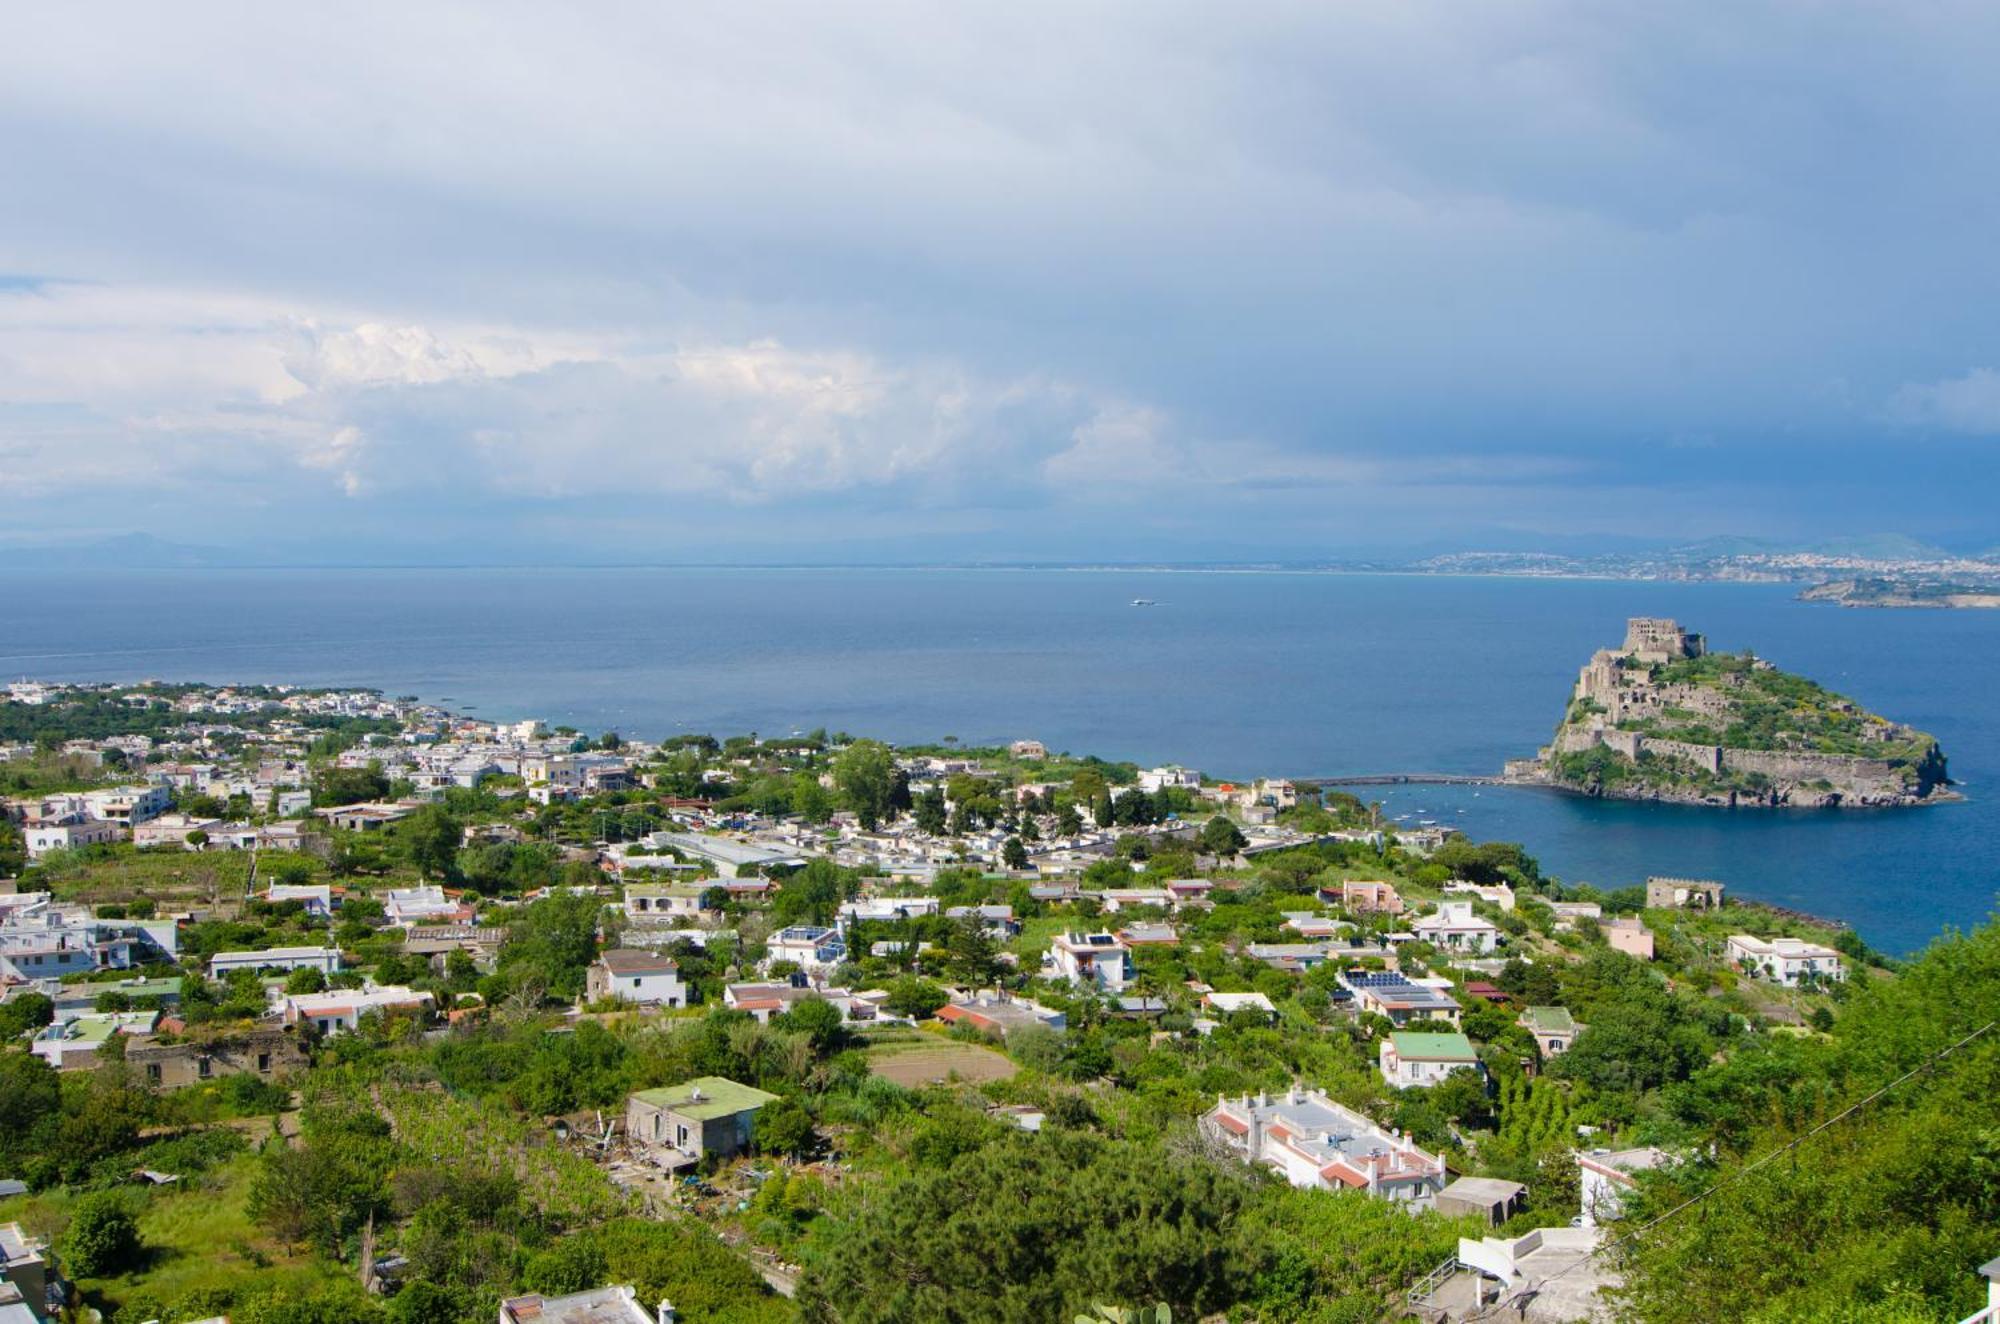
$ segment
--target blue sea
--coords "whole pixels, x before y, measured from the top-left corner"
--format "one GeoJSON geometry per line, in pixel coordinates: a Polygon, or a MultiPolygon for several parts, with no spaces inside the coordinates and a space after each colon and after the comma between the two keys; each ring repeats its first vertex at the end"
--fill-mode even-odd
{"type": "Polygon", "coordinates": [[[1723,649],[1747,648],[1938,736],[1968,802],[1910,810],[1764,812],[1609,804],[1533,790],[1420,786],[1379,788],[1391,812],[1526,844],[1556,876],[1617,887],[1658,872],[1719,878],[1739,894],[1847,920],[1884,950],[1911,951],[1948,925],[1971,926],[1989,915],[2000,880],[2000,612],[1851,610],[1795,602],[1789,587],[1285,573],[1032,570],[632,568],[189,571],[71,574],[10,596],[0,615],[0,672],[63,680],[183,680],[370,685],[499,719],[530,717],[653,738],[688,731],[779,734],[821,726],[900,741],[1041,739],[1055,748],[1151,763],[1176,761],[1222,776],[1492,772],[1545,741],[1589,652],[1620,640],[1628,615],[1673,615],[1723,649]]]}

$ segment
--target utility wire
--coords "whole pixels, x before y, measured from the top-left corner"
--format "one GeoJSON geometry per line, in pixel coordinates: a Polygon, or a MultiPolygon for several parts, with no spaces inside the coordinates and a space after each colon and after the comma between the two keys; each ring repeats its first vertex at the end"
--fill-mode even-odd
{"type": "Polygon", "coordinates": [[[1937,1063],[1993,1030],[2000,1022],[1990,1022],[1936,1053],[1916,1067],[1880,1087],[1806,1133],[1741,1168],[1629,1232],[1580,1255],[1569,1264],[1522,1286],[1465,1318],[1469,1321],[1489,1318],[1493,1311],[1521,1302],[1551,1282],[1562,1277],[1595,1258],[1628,1243],[1805,1144],[1904,1083],[1934,1067],[1937,1063]]]}

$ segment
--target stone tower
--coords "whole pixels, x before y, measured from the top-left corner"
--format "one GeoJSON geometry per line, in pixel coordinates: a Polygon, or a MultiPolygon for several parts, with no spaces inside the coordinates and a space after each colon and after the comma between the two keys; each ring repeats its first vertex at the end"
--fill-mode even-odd
{"type": "Polygon", "coordinates": [[[1701,635],[1684,630],[1671,618],[1630,618],[1623,651],[1637,661],[1649,664],[1699,657],[1705,652],[1705,639],[1701,635]]]}

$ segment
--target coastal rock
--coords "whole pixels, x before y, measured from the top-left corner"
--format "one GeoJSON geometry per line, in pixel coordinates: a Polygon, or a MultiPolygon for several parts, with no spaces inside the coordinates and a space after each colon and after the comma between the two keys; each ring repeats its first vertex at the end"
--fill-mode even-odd
{"type": "Polygon", "coordinates": [[[1750,654],[1711,654],[1704,638],[1667,619],[1633,618],[1623,648],[1599,650],[1582,669],[1567,712],[1550,744],[1531,759],[1512,760],[1505,769],[1507,780],[1611,798],[1731,807],[1874,807],[1928,803],[1953,798],[1943,752],[1931,736],[1863,710],[1860,706],[1750,654]]]}

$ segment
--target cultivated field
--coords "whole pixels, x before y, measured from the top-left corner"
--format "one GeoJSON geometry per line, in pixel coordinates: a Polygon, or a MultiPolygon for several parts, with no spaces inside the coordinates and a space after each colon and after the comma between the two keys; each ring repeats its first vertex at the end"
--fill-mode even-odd
{"type": "Polygon", "coordinates": [[[926,1038],[923,1042],[897,1042],[877,1045],[868,1051],[871,1070],[875,1074],[904,1087],[920,1087],[956,1078],[973,1084],[1013,1076],[1017,1068],[1006,1056],[994,1050],[970,1044],[926,1038]]]}

